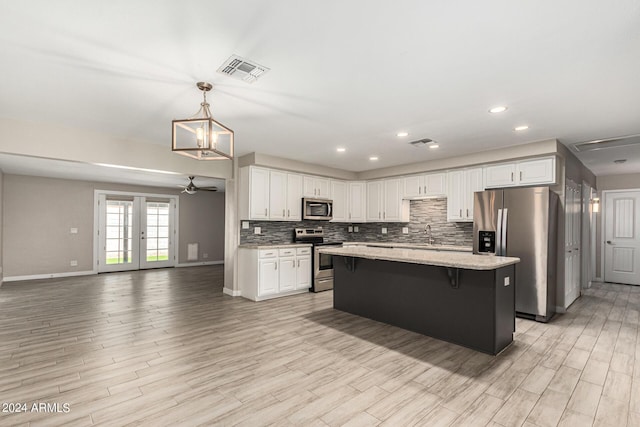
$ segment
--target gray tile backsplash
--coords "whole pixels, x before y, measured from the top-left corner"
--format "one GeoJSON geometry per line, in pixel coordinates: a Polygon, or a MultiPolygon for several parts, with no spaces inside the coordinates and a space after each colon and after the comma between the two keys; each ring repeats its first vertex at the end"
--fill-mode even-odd
{"type": "Polygon", "coordinates": [[[293,241],[293,229],[297,227],[313,227],[322,226],[325,232],[325,241],[364,241],[410,243],[427,243],[426,225],[431,225],[434,244],[462,246],[472,246],[472,223],[449,223],[446,219],[447,198],[436,199],[416,200],[410,202],[410,223],[336,223],[321,221],[282,222],[278,221],[250,221],[250,229],[241,229],[240,244],[266,244],[289,243],[293,241]],[[349,233],[348,226],[355,226],[359,227],[359,232],[349,233]],[[255,227],[261,227],[262,234],[258,235],[253,233],[255,227]],[[402,234],[402,227],[408,227],[409,234],[402,234]],[[387,234],[382,234],[382,227],[387,227],[387,234]]]}

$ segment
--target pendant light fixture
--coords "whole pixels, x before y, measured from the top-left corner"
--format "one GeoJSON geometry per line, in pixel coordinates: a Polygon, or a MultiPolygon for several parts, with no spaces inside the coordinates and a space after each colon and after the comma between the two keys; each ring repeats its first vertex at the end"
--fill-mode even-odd
{"type": "Polygon", "coordinates": [[[233,159],[234,143],[234,131],[213,119],[206,97],[207,92],[213,89],[213,85],[205,82],[199,82],[195,85],[203,92],[203,99],[200,110],[191,118],[172,121],[172,151],[199,160],[210,160],[233,159]]]}

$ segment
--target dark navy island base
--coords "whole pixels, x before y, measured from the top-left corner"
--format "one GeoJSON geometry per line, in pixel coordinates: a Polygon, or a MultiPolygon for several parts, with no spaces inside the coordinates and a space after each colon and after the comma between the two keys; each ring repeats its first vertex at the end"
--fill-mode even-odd
{"type": "Polygon", "coordinates": [[[498,354],[512,342],[515,329],[515,265],[510,265],[491,270],[474,270],[334,255],[334,308],[494,355],[498,354]],[[505,285],[507,276],[509,285],[505,285]]]}

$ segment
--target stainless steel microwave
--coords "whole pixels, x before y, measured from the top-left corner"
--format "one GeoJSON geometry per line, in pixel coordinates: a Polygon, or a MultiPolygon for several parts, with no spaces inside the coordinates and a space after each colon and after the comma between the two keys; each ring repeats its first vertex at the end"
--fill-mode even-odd
{"type": "Polygon", "coordinates": [[[302,198],[302,204],[303,220],[331,220],[333,211],[332,204],[333,204],[332,200],[326,199],[302,198]]]}

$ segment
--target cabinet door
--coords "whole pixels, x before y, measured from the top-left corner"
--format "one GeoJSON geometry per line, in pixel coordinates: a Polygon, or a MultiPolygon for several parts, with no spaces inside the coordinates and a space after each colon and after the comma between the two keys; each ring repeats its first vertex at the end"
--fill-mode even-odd
{"type": "Polygon", "coordinates": [[[367,221],[376,222],[382,222],[382,201],[383,189],[381,181],[374,181],[372,182],[367,182],[367,202],[366,217],[367,221]]]}
{"type": "Polygon", "coordinates": [[[279,257],[279,292],[284,292],[294,290],[296,286],[297,276],[297,268],[296,261],[294,257],[285,257],[287,258],[279,257]]]}
{"type": "Polygon", "coordinates": [[[411,176],[403,178],[403,187],[404,185],[403,193],[403,197],[407,198],[418,197],[423,196],[424,184],[424,177],[420,175],[418,176],[411,176]]]}
{"type": "Polygon", "coordinates": [[[269,215],[269,170],[258,168],[251,168],[250,173],[250,219],[268,219],[269,215]]]}
{"type": "Polygon", "coordinates": [[[462,221],[464,218],[463,213],[465,182],[465,176],[464,171],[460,170],[452,171],[447,173],[447,221],[451,222],[456,221],[462,221]]]}
{"type": "Polygon", "coordinates": [[[302,187],[302,176],[297,174],[287,173],[287,220],[294,221],[301,221],[301,212],[303,188],[302,187]]]}
{"type": "Polygon", "coordinates": [[[485,170],[485,176],[486,188],[507,187],[516,185],[515,176],[516,169],[514,163],[487,166],[485,170]]]}
{"type": "Polygon", "coordinates": [[[383,220],[386,221],[401,221],[402,205],[402,179],[390,179],[384,181],[384,197],[383,220]]]}
{"type": "Polygon", "coordinates": [[[348,190],[349,202],[349,209],[348,220],[352,222],[366,222],[366,186],[364,182],[353,182],[348,184],[349,192],[348,190]]]}
{"type": "Polygon", "coordinates": [[[438,173],[434,174],[424,175],[424,185],[422,194],[426,196],[442,196],[446,195],[446,173],[438,173]]]}
{"type": "Polygon", "coordinates": [[[258,290],[259,296],[274,294],[278,292],[279,273],[278,270],[278,261],[277,258],[259,260],[259,283],[258,290]]]}
{"type": "Polygon", "coordinates": [[[315,186],[315,178],[312,176],[304,176],[303,179],[303,196],[312,198],[314,197],[318,197],[317,193],[317,189],[315,186]]]}
{"type": "Polygon", "coordinates": [[[284,172],[274,171],[270,171],[269,200],[269,219],[275,219],[282,220],[286,219],[287,197],[287,174],[284,172]]]}
{"type": "Polygon", "coordinates": [[[307,289],[311,287],[311,256],[307,256],[303,257],[297,257],[297,268],[296,285],[296,289],[307,289]]]}
{"type": "Polygon", "coordinates": [[[477,191],[484,191],[483,176],[483,172],[482,168],[475,168],[466,170],[465,171],[465,188],[463,214],[463,218],[467,221],[473,221],[474,201],[474,193],[477,191]]]}
{"type": "Polygon", "coordinates": [[[346,182],[342,181],[337,181],[331,180],[331,191],[333,203],[333,222],[343,222],[347,221],[348,201],[347,186],[346,182]]]}
{"type": "Polygon", "coordinates": [[[316,186],[317,190],[317,196],[321,198],[330,198],[331,195],[330,180],[325,178],[316,178],[315,181],[316,186]]]}
{"type": "Polygon", "coordinates": [[[519,180],[519,185],[550,184],[555,184],[555,162],[553,158],[545,158],[547,159],[542,159],[518,162],[517,167],[517,173],[519,180]]]}

